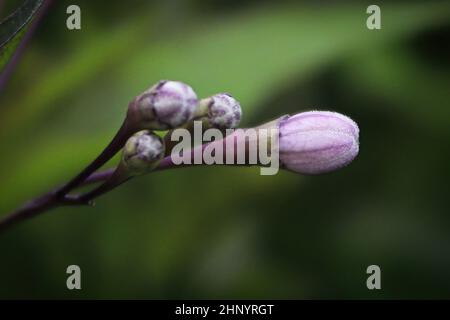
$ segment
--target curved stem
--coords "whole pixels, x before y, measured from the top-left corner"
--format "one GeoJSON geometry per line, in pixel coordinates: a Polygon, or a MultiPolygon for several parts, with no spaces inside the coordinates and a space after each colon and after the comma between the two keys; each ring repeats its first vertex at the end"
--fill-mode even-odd
{"type": "Polygon", "coordinates": [[[83,202],[76,198],[71,196],[67,196],[62,199],[56,198],[54,192],[50,192],[30,201],[23,206],[13,212],[0,220],[0,233],[11,226],[23,220],[31,218],[44,212],[56,207],[64,205],[77,205],[90,204],[87,202],[83,202]]]}
{"type": "MultiPolygon", "coordinates": [[[[50,192],[32,200],[20,208],[8,215],[0,221],[0,232],[17,222],[33,217],[55,207],[65,205],[82,205],[91,204],[93,199],[113,189],[126,181],[130,178],[124,174],[122,167],[120,165],[115,169],[110,169],[92,174],[91,170],[95,170],[110,158],[121,148],[122,142],[127,132],[126,130],[121,128],[116,136],[101,155],[76,177],[62,187],[58,188],[54,191],[50,192]],[[87,184],[106,180],[106,182],[91,191],[81,195],[68,195],[64,193],[69,191],[76,187],[87,184]]],[[[215,144],[220,144],[226,147],[234,147],[236,143],[234,134],[220,140],[198,146],[189,150],[191,161],[197,152],[202,152],[208,145],[215,144]]],[[[155,169],[151,172],[161,171],[173,168],[178,168],[195,165],[192,161],[176,165],[170,155],[165,157],[155,169]]]]}
{"type": "Polygon", "coordinates": [[[102,171],[96,172],[95,172],[92,174],[85,180],[79,185],[82,186],[95,183],[104,181],[106,180],[115,172],[116,168],[109,168],[111,169],[106,169],[102,171]]]}
{"type": "Polygon", "coordinates": [[[14,224],[25,219],[30,218],[58,206],[65,205],[76,205],[87,204],[91,201],[88,199],[67,195],[70,191],[82,185],[102,181],[107,179],[113,175],[113,171],[109,170],[96,174],[92,174],[114,156],[123,146],[129,137],[133,133],[132,129],[128,124],[127,117],[114,137],[100,155],[76,176],[64,185],[56,189],[30,201],[21,207],[0,220],[0,232],[14,224]]]}
{"type": "MultiPolygon", "coordinates": [[[[79,186],[106,180],[108,182],[103,184],[99,187],[91,191],[81,195],[65,195],[63,198],[56,196],[56,191],[49,192],[41,196],[31,200],[21,207],[7,215],[2,219],[0,221],[0,233],[16,223],[32,217],[36,216],[56,207],[64,205],[85,205],[92,204],[92,200],[120,185],[130,179],[130,177],[125,178],[121,178],[120,170],[116,169],[108,169],[91,175],[84,181],[77,186],[79,186]]],[[[160,164],[154,171],[161,171],[175,167],[170,156],[163,159],[160,164]]],[[[59,188],[56,190],[60,190],[63,188],[59,188]]]]}
{"type": "Polygon", "coordinates": [[[28,218],[30,218],[38,214],[53,208],[56,204],[50,197],[52,195],[44,195],[44,196],[34,199],[27,203],[23,206],[1,220],[0,225],[0,232],[14,224],[28,218]]]}
{"type": "Polygon", "coordinates": [[[124,167],[120,164],[107,178],[104,183],[90,191],[76,197],[79,201],[84,202],[90,202],[101,195],[113,189],[127,181],[131,178],[127,173],[124,167]]]}
{"type": "Polygon", "coordinates": [[[61,198],[69,192],[80,185],[95,171],[103,165],[115,155],[123,146],[126,142],[129,137],[133,133],[128,123],[126,118],[124,122],[112,140],[108,145],[97,158],[93,161],[83,170],[76,176],[67,183],[55,191],[55,195],[57,198],[61,198]]]}

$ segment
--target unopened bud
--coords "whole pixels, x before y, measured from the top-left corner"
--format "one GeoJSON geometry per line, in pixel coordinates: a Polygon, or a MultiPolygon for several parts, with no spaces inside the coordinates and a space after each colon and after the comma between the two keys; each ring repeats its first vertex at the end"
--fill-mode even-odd
{"type": "Polygon", "coordinates": [[[280,132],[279,141],[279,152],[281,164],[287,169],[296,172],[307,174],[318,174],[332,171],[345,166],[351,162],[356,156],[359,150],[359,129],[356,123],[349,118],[341,114],[333,112],[312,111],[297,114],[280,120],[279,127],[280,132]]]}
{"type": "Polygon", "coordinates": [[[123,149],[123,153],[122,162],[128,172],[134,175],[144,173],[155,168],[163,157],[165,150],[164,143],[161,137],[147,130],[138,132],[129,138],[123,149]]]}
{"type": "Polygon", "coordinates": [[[192,119],[198,103],[197,96],[191,87],[179,81],[174,81],[162,80],[139,96],[136,99],[133,111],[138,113],[139,124],[143,128],[154,130],[165,130],[178,127],[186,123],[192,119]]]}
{"type": "Polygon", "coordinates": [[[242,114],[242,110],[239,102],[230,95],[226,93],[219,93],[205,99],[201,100],[199,108],[200,108],[200,113],[206,121],[208,126],[213,128],[224,129],[230,129],[235,128],[239,125],[241,118],[242,114]]]}

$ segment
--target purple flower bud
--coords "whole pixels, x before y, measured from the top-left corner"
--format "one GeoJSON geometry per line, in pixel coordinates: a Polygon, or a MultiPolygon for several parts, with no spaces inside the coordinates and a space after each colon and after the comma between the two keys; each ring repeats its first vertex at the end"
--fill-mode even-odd
{"type": "Polygon", "coordinates": [[[147,130],[138,132],[129,138],[123,149],[122,161],[130,174],[140,174],[152,169],[157,166],[164,155],[165,150],[164,143],[161,137],[147,130]]]}
{"type": "Polygon", "coordinates": [[[164,130],[179,127],[192,119],[198,103],[197,96],[191,87],[179,81],[174,81],[162,80],[138,97],[136,103],[142,119],[143,127],[154,130],[164,130]]]}
{"type": "Polygon", "coordinates": [[[306,174],[318,174],[332,171],[345,166],[351,162],[356,156],[359,150],[359,129],[356,123],[349,118],[339,113],[322,111],[313,111],[309,112],[305,112],[281,119],[279,125],[280,134],[279,137],[279,154],[281,164],[287,169],[296,172],[306,174]]]}
{"type": "Polygon", "coordinates": [[[226,93],[220,93],[208,98],[208,114],[207,116],[210,127],[221,129],[229,129],[236,128],[239,124],[241,119],[242,113],[241,107],[238,101],[230,95],[226,93]]]}

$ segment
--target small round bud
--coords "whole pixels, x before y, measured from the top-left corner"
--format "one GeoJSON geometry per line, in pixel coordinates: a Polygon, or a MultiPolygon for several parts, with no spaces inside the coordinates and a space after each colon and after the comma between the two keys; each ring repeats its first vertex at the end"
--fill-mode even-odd
{"type": "Polygon", "coordinates": [[[147,130],[138,132],[129,138],[124,147],[122,161],[128,172],[132,174],[137,174],[144,173],[156,167],[164,156],[165,149],[164,142],[161,137],[147,130]]]}
{"type": "Polygon", "coordinates": [[[207,113],[207,117],[209,125],[214,128],[223,129],[230,129],[235,128],[239,125],[241,118],[242,114],[242,110],[239,102],[230,95],[226,93],[220,93],[207,98],[208,109],[207,113]]]}
{"type": "Polygon", "coordinates": [[[297,172],[307,174],[318,174],[332,171],[345,166],[351,162],[356,156],[359,150],[359,129],[356,123],[349,118],[341,114],[333,112],[312,111],[300,113],[290,117],[289,116],[282,119],[279,124],[279,152],[281,164],[287,169],[297,172]]]}
{"type": "Polygon", "coordinates": [[[192,119],[198,103],[197,96],[191,87],[179,81],[174,81],[162,80],[139,96],[137,98],[137,107],[143,127],[154,130],[165,130],[179,127],[192,119]]]}

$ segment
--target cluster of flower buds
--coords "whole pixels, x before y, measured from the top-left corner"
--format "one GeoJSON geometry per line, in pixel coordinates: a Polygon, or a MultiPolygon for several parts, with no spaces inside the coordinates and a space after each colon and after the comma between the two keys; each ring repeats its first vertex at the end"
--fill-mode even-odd
{"type": "Polygon", "coordinates": [[[239,124],[242,114],[241,106],[237,100],[227,93],[219,93],[199,101],[196,94],[192,88],[186,84],[178,81],[174,81],[162,80],[135,98],[129,106],[128,117],[133,123],[134,128],[153,130],[167,130],[182,127],[186,125],[193,120],[200,120],[204,122],[207,127],[221,129],[236,128],[239,124]]]}
{"type": "MultiPolygon", "coordinates": [[[[311,111],[297,114],[293,116],[285,116],[256,128],[274,128],[278,130],[279,135],[277,140],[280,164],[282,168],[304,174],[319,174],[335,170],[348,164],[355,158],[359,150],[359,129],[355,122],[349,118],[339,113],[323,111],[311,111]]],[[[134,99],[129,108],[128,117],[133,120],[139,130],[172,130],[178,128],[184,128],[193,129],[193,121],[201,121],[206,128],[231,129],[238,127],[242,114],[240,103],[227,93],[221,93],[199,100],[191,87],[181,82],[164,80],[158,83],[134,99]]],[[[168,156],[174,145],[168,138],[170,133],[165,137],[165,142],[152,132],[142,131],[131,137],[126,144],[123,151],[123,162],[130,172],[143,172],[155,168],[164,154],[164,144],[167,150],[164,156],[168,156]]],[[[235,133],[235,137],[242,133],[235,133]]],[[[235,138],[231,136],[228,141],[235,138]]]]}
{"type": "Polygon", "coordinates": [[[127,117],[134,131],[141,130],[128,139],[123,149],[122,166],[127,169],[128,173],[134,175],[148,171],[156,167],[163,156],[166,142],[169,152],[172,145],[169,140],[170,132],[165,141],[149,130],[167,130],[179,128],[193,128],[193,121],[202,121],[206,128],[229,129],[237,127],[241,119],[242,111],[239,102],[230,95],[226,93],[217,94],[199,101],[193,89],[187,84],[177,81],[162,80],[135,98],[129,106],[127,117]]]}
{"type": "Polygon", "coordinates": [[[347,166],[359,153],[359,129],[356,123],[348,117],[334,112],[320,111],[303,112],[292,116],[285,116],[254,128],[234,130],[231,134],[226,129],[234,129],[239,125],[242,114],[240,103],[229,94],[221,93],[199,100],[191,87],[181,82],[164,80],[159,82],[131,101],[125,120],[113,139],[95,159],[77,175],[61,187],[15,213],[0,222],[0,229],[32,213],[49,207],[55,199],[64,203],[90,203],[94,198],[111,190],[134,176],[154,170],[168,169],[176,165],[190,165],[192,157],[195,164],[216,164],[259,165],[275,174],[280,167],[295,172],[305,174],[319,174],[329,172],[347,166]],[[179,158],[174,150],[179,150],[167,142],[175,129],[182,128],[184,133],[189,133],[198,126],[193,121],[200,121],[207,128],[213,128],[194,149],[189,141],[187,150],[183,149],[181,162],[177,163],[179,158]],[[103,179],[96,179],[95,175],[97,170],[114,156],[121,149],[123,149],[122,160],[115,170],[108,173],[98,173],[103,179]],[[92,190],[76,197],[70,197],[67,193],[89,181],[105,181],[92,190]],[[154,130],[170,130],[162,139],[154,130]],[[197,161],[197,151],[200,151],[200,162],[197,161]],[[203,152],[207,154],[207,160],[203,159],[203,152]],[[275,158],[276,166],[272,168],[272,163],[275,158]],[[184,162],[185,154],[189,161],[184,162]],[[257,152],[259,158],[253,157],[257,152]],[[228,135],[223,137],[224,130],[228,135]]]}
{"type": "MultiPolygon", "coordinates": [[[[103,192],[121,183],[130,177],[148,172],[155,169],[168,168],[176,164],[171,153],[175,146],[170,138],[175,129],[180,128],[190,131],[195,130],[194,121],[200,121],[203,127],[216,129],[215,133],[238,127],[242,114],[240,103],[227,93],[221,93],[199,100],[191,87],[181,82],[164,80],[159,82],[135,98],[130,104],[124,126],[128,130],[121,136],[127,139],[123,145],[123,153],[121,162],[112,176],[99,189],[103,192]],[[163,139],[152,130],[169,130],[163,139]]],[[[343,115],[334,112],[312,111],[283,117],[254,128],[237,130],[227,136],[196,147],[188,149],[186,155],[195,158],[196,150],[211,150],[216,146],[224,146],[228,149],[223,155],[228,154],[231,147],[232,159],[242,159],[251,154],[251,143],[258,142],[258,152],[270,147],[269,158],[276,157],[277,172],[279,167],[302,174],[320,174],[338,169],[350,163],[359,152],[359,129],[355,122],[343,115]],[[275,129],[275,140],[272,135],[264,148],[259,135],[256,139],[245,137],[250,131],[255,129],[259,134],[268,129],[275,129]],[[244,149],[233,149],[239,139],[246,141],[244,149]],[[272,148],[276,143],[276,155],[272,148]]],[[[267,162],[258,160],[247,165],[254,164],[267,167],[267,162]]],[[[222,158],[217,164],[230,164],[222,158]]],[[[200,163],[211,164],[211,159],[200,163]]],[[[242,165],[242,162],[233,164],[242,165]]]]}

